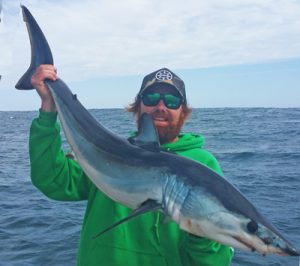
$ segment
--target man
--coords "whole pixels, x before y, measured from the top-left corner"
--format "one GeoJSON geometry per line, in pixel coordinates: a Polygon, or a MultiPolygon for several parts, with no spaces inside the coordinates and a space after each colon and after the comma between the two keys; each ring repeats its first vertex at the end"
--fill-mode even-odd
{"type": "MultiPolygon", "coordinates": [[[[30,153],[32,182],[46,195],[52,199],[69,201],[82,200],[87,200],[87,207],[82,228],[78,258],[78,265],[106,265],[111,266],[118,265],[139,266],[158,265],[185,266],[189,265],[206,266],[223,266],[230,264],[233,254],[232,248],[228,247],[207,239],[191,235],[179,229],[178,225],[173,222],[165,222],[165,216],[159,212],[148,213],[115,228],[96,239],[91,238],[97,233],[130,214],[130,209],[113,201],[94,186],[75,160],[66,157],[61,148],[60,128],[56,121],[57,117],[55,103],[44,81],[46,79],[57,80],[56,69],[50,65],[43,65],[38,68],[31,81],[41,98],[42,102],[39,117],[33,121],[30,133],[30,153]]],[[[151,73],[144,78],[141,88],[134,103],[128,107],[128,111],[133,112],[137,118],[145,111],[151,115],[158,130],[159,137],[162,148],[191,158],[203,163],[222,174],[219,164],[213,155],[202,148],[204,141],[203,136],[179,133],[191,110],[187,104],[184,82],[170,70],[164,68],[151,73]]]]}

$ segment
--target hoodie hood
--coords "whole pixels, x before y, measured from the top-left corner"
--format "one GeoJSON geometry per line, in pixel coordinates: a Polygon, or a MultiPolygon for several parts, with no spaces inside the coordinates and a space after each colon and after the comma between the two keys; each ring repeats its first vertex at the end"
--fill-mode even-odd
{"type": "MultiPolygon", "coordinates": [[[[205,138],[201,135],[190,133],[182,133],[180,134],[179,135],[179,139],[175,142],[168,143],[161,145],[161,148],[168,151],[179,153],[195,149],[202,149],[205,143],[205,138]]],[[[136,137],[137,135],[137,131],[133,131],[130,135],[132,137],[136,137]]]]}
{"type": "Polygon", "coordinates": [[[179,153],[182,152],[189,150],[203,148],[205,141],[204,137],[201,135],[194,134],[190,133],[183,133],[179,135],[179,137],[178,141],[165,144],[161,146],[162,148],[167,150],[170,151],[179,153]]]}

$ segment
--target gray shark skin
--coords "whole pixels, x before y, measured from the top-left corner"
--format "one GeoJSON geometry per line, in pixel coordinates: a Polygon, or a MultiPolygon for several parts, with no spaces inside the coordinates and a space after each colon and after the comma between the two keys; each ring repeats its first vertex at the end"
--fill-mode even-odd
{"type": "Polygon", "coordinates": [[[2,9],[2,0],[0,0],[0,21],[1,23],[1,19],[2,9]]]}
{"type": "MultiPolygon", "coordinates": [[[[62,80],[46,81],[54,99],[60,120],[67,139],[76,156],[78,162],[95,185],[112,199],[135,210],[132,217],[139,215],[147,211],[159,209],[177,223],[184,230],[192,234],[208,238],[230,246],[258,252],[264,255],[271,253],[282,255],[298,256],[299,254],[289,241],[271,225],[243,195],[240,191],[221,176],[204,165],[187,158],[161,150],[157,138],[157,133],[151,117],[144,113],[141,118],[141,131],[136,138],[128,140],[116,136],[97,122],[81,104],[62,80]]],[[[37,66],[41,64],[54,64],[49,46],[40,28],[26,7],[22,6],[23,18],[26,23],[31,43],[32,61],[29,68],[16,85],[16,89],[33,89],[30,80],[37,66]]],[[[123,219],[126,222],[131,217],[123,219]]]]}

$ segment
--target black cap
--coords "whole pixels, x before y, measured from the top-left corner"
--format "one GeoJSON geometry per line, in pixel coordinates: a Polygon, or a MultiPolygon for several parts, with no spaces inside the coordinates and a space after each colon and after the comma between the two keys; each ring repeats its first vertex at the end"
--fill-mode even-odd
{"type": "Polygon", "coordinates": [[[170,70],[166,68],[162,68],[145,76],[142,83],[141,88],[138,94],[138,97],[141,97],[144,91],[149,87],[155,84],[159,84],[163,83],[168,84],[174,87],[179,93],[182,97],[185,103],[186,101],[185,85],[183,81],[183,80],[178,77],[175,73],[170,70]]]}

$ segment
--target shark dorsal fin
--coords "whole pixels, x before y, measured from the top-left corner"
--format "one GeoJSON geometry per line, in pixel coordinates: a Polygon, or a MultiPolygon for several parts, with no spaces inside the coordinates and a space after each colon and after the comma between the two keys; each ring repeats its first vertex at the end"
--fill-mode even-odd
{"type": "Polygon", "coordinates": [[[148,113],[143,113],[139,119],[139,127],[138,132],[136,137],[129,138],[130,143],[131,143],[138,146],[148,150],[155,151],[160,151],[160,146],[158,133],[153,121],[151,117],[148,113]]]}

